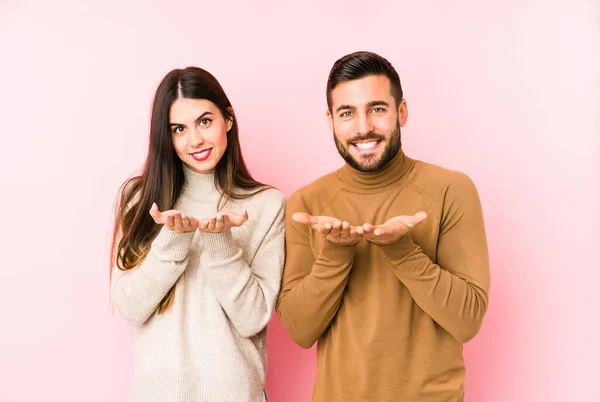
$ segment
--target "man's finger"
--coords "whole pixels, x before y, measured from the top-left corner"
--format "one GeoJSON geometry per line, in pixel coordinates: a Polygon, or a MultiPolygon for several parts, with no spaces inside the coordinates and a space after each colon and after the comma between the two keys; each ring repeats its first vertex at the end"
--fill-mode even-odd
{"type": "Polygon", "coordinates": [[[321,225],[320,227],[315,230],[317,230],[322,234],[327,235],[331,233],[332,229],[332,224],[328,222],[325,222],[327,223],[321,225]]]}
{"type": "Polygon", "coordinates": [[[333,222],[331,226],[332,228],[330,233],[335,235],[339,235],[341,231],[342,227],[342,222],[336,221],[338,222],[333,222]]]}
{"type": "Polygon", "coordinates": [[[381,225],[373,227],[373,232],[372,230],[373,235],[380,237],[380,236],[389,235],[394,235],[398,228],[395,226],[384,225],[381,225]]]}
{"type": "Polygon", "coordinates": [[[315,217],[307,213],[302,212],[298,212],[293,214],[292,219],[297,222],[302,224],[309,225],[313,225],[319,223],[318,219],[315,217]]]}
{"type": "Polygon", "coordinates": [[[411,228],[417,225],[426,219],[427,215],[426,213],[421,211],[409,218],[407,226],[411,228]]]}
{"type": "Polygon", "coordinates": [[[372,224],[363,224],[362,227],[364,233],[371,233],[376,228],[372,224]]]}
{"type": "Polygon", "coordinates": [[[340,235],[343,237],[350,237],[351,229],[351,227],[348,222],[344,221],[342,224],[340,231],[340,235]]]}

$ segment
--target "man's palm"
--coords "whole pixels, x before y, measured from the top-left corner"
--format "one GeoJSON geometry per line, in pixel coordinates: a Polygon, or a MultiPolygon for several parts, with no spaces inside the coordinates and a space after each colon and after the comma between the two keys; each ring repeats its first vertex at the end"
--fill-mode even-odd
{"type": "Polygon", "coordinates": [[[360,240],[361,236],[357,233],[356,228],[345,221],[341,221],[337,218],[326,216],[313,216],[307,213],[299,212],[293,214],[292,219],[297,222],[309,226],[314,230],[318,232],[328,241],[336,244],[345,245],[356,245],[360,240]]]}
{"type": "Polygon", "coordinates": [[[356,228],[357,232],[368,241],[377,245],[388,245],[396,242],[410,231],[414,227],[421,223],[428,215],[424,212],[419,212],[411,216],[398,216],[392,218],[380,225],[365,224],[356,228]]]}

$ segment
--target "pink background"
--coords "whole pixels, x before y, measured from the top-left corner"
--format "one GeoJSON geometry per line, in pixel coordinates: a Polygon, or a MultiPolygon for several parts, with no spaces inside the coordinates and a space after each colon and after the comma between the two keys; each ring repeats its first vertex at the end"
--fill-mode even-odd
{"type": "MultiPolygon", "coordinates": [[[[391,60],[400,72],[410,114],[402,137],[409,156],[467,172],[478,186],[484,207],[492,262],[492,287],[489,311],[480,334],[464,348],[468,370],[466,389],[468,402],[600,402],[600,279],[598,217],[600,201],[598,116],[600,33],[600,5],[596,0],[422,1],[247,2],[151,1],[0,1],[0,183],[2,220],[0,278],[0,401],[125,401],[131,377],[131,345],[126,324],[109,310],[107,264],[112,204],[119,184],[142,163],[145,156],[151,96],[161,77],[172,68],[198,64],[215,74],[227,91],[239,116],[244,154],[256,178],[279,186],[286,194],[341,165],[325,117],[325,82],[332,63],[342,55],[362,48],[378,52],[391,60]]],[[[270,324],[268,387],[271,402],[308,401],[315,371],[315,352],[295,346],[276,317],[270,324]]]]}

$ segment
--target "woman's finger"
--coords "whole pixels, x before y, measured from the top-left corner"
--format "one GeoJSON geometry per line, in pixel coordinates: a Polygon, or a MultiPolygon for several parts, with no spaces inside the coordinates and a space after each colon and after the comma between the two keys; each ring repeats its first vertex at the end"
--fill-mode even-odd
{"type": "Polygon", "coordinates": [[[223,215],[221,214],[217,214],[215,218],[215,225],[214,230],[217,232],[219,232],[223,230],[223,215]]]}
{"type": "Polygon", "coordinates": [[[193,230],[191,227],[189,217],[186,215],[182,213],[181,217],[182,227],[183,231],[188,232],[193,230]]]}
{"type": "Polygon", "coordinates": [[[196,230],[199,226],[200,223],[199,220],[192,216],[188,216],[188,219],[190,223],[190,226],[192,230],[196,230]]]}
{"type": "Polygon", "coordinates": [[[164,219],[164,224],[169,230],[173,230],[174,224],[174,218],[171,214],[164,219]]]}
{"type": "Polygon", "coordinates": [[[207,219],[205,219],[200,222],[199,227],[201,230],[206,231],[208,230],[208,228],[210,221],[207,219]]]}
{"type": "Polygon", "coordinates": [[[225,215],[224,214],[222,223],[223,223],[222,229],[223,231],[228,230],[231,226],[231,217],[230,219],[229,215],[225,215]]]}
{"type": "Polygon", "coordinates": [[[158,209],[158,207],[156,203],[153,203],[150,210],[149,209],[149,213],[155,222],[155,223],[160,224],[162,224],[164,221],[162,215],[158,209]]]}
{"type": "Polygon", "coordinates": [[[179,232],[183,232],[182,222],[180,213],[175,213],[173,217],[173,225],[174,231],[179,232]]]}

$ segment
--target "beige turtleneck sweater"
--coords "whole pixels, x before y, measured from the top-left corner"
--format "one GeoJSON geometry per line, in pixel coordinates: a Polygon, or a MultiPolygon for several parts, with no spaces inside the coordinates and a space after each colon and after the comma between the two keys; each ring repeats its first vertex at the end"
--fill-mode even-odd
{"type": "MultiPolygon", "coordinates": [[[[266,325],[271,317],[279,289],[284,259],[284,221],[285,199],[279,191],[270,188],[245,200],[230,200],[224,210],[236,214],[248,211],[249,219],[240,227],[218,234],[200,232],[176,233],[163,227],[153,242],[149,254],[140,265],[129,271],[113,270],[112,299],[116,308],[132,326],[134,350],[134,375],[131,400],[138,402],[197,402],[202,401],[257,402],[263,400],[267,358],[266,343],[266,325]],[[174,284],[176,288],[173,303],[165,313],[159,314],[155,312],[159,303],[174,284]]],[[[174,208],[200,219],[216,215],[219,194],[215,187],[213,175],[197,173],[184,166],[186,182],[174,208]]]]}
{"type": "Polygon", "coordinates": [[[461,346],[478,332],[487,308],[490,282],[487,244],[481,206],[476,187],[466,175],[408,158],[401,152],[379,173],[360,173],[348,166],[323,177],[293,194],[287,203],[286,234],[287,255],[281,292],[276,311],[292,337],[301,346],[309,348],[317,341],[317,374],[313,390],[313,402],[462,402],[465,371],[461,346]],[[293,213],[301,211],[346,220],[352,225],[380,224],[395,216],[425,211],[429,217],[393,245],[376,246],[363,239],[358,245],[346,247],[333,244],[311,229],[292,220],[293,213]]]}

